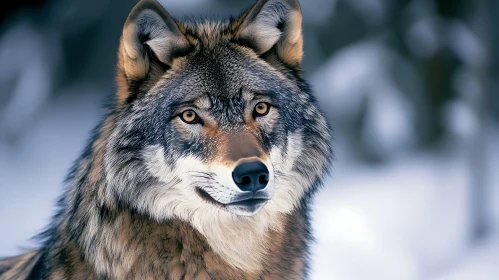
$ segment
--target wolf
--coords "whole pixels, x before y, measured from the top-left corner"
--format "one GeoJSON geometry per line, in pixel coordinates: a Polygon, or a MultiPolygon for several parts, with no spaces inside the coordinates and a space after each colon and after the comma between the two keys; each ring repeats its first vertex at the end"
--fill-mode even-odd
{"type": "Polygon", "coordinates": [[[59,208],[50,225],[41,235],[41,248],[0,261],[0,279],[304,279],[308,276],[309,246],[312,239],[309,213],[312,199],[330,169],[332,154],[330,128],[303,76],[301,65],[303,55],[302,16],[298,0],[259,0],[239,17],[223,20],[176,21],[156,0],[141,0],[132,9],[124,25],[120,42],[116,75],[116,94],[108,113],[97,127],[87,147],[72,169],[66,181],[66,190],[58,204],[59,208]]]}

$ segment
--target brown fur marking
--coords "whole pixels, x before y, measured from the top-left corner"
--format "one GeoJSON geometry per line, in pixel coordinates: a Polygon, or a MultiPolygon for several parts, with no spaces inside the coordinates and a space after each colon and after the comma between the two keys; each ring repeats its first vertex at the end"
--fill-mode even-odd
{"type": "Polygon", "coordinates": [[[31,251],[22,255],[2,260],[0,260],[0,279],[10,280],[19,279],[27,278],[32,268],[38,260],[40,256],[38,251],[31,251]]]}

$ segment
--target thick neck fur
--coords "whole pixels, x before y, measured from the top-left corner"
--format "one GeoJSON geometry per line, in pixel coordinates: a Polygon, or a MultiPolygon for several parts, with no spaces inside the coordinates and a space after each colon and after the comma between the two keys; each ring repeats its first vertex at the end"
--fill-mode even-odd
{"type": "Polygon", "coordinates": [[[103,201],[101,191],[105,183],[102,166],[102,159],[107,138],[111,130],[113,118],[109,117],[101,128],[100,135],[92,144],[91,152],[81,159],[69,183],[73,185],[62,202],[62,212],[58,215],[52,238],[44,249],[45,254],[43,258],[48,279],[164,279],[166,274],[168,279],[302,279],[306,270],[307,242],[308,237],[306,211],[303,206],[289,214],[281,214],[274,219],[272,226],[266,224],[262,225],[260,220],[254,219],[245,224],[234,221],[224,224],[223,228],[215,224],[206,232],[202,232],[189,223],[176,219],[159,222],[121,206],[113,201],[103,201]],[[249,264],[247,269],[231,265],[233,257],[246,259],[249,264]]]}

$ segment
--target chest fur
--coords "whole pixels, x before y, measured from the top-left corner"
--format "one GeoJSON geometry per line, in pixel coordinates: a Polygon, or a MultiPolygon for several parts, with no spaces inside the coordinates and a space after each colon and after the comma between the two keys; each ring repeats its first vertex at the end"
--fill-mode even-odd
{"type": "Polygon", "coordinates": [[[147,220],[143,217],[126,214],[114,216],[112,220],[104,221],[94,240],[95,247],[81,260],[79,249],[75,246],[67,248],[63,263],[55,262],[49,278],[56,279],[76,278],[83,277],[87,279],[159,279],[188,279],[303,279],[306,268],[308,232],[306,222],[301,215],[294,214],[286,217],[283,231],[270,230],[264,235],[267,241],[261,258],[261,268],[257,271],[246,271],[232,266],[213,250],[206,240],[204,236],[186,222],[175,220],[160,224],[147,220]],[[63,275],[67,277],[58,277],[63,275]]]}

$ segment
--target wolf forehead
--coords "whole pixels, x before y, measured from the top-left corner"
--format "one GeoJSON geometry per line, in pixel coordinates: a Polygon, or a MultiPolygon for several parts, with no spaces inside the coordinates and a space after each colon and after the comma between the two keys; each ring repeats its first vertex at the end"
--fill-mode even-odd
{"type": "Polygon", "coordinates": [[[150,92],[168,92],[174,97],[181,97],[185,100],[192,100],[209,92],[211,105],[217,100],[228,102],[234,102],[234,96],[243,97],[250,95],[263,94],[274,98],[278,91],[296,91],[291,83],[279,73],[255,58],[245,54],[243,49],[230,43],[223,43],[219,42],[217,46],[209,49],[203,48],[188,55],[177,59],[163,77],[150,92]],[[243,92],[245,96],[238,96],[243,92]]]}
{"type": "Polygon", "coordinates": [[[254,54],[249,55],[245,52],[252,52],[230,42],[219,42],[214,46],[206,49],[202,48],[183,57],[177,58],[171,67],[155,84],[144,93],[145,97],[143,101],[161,105],[164,110],[168,109],[173,113],[178,109],[192,105],[200,109],[216,114],[214,117],[221,118],[225,116],[223,123],[242,122],[244,111],[248,106],[255,105],[252,101],[266,101],[279,108],[280,117],[292,117],[303,112],[303,107],[309,107],[314,104],[309,102],[312,97],[305,91],[301,90],[299,82],[292,77],[288,77],[276,70],[271,66],[265,63],[254,54]]]}

